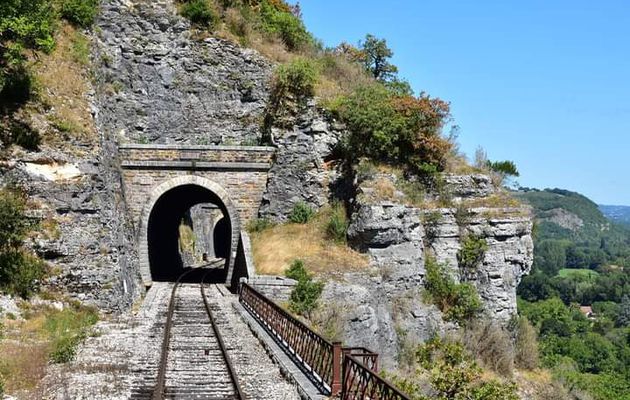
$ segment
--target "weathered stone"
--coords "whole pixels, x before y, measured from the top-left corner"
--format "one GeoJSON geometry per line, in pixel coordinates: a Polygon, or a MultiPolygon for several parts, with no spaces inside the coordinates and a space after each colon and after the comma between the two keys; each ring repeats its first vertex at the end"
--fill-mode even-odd
{"type": "Polygon", "coordinates": [[[304,201],[316,210],[328,203],[332,187],[337,184],[341,177],[335,167],[326,163],[326,159],[330,157],[343,131],[333,128],[333,121],[323,117],[321,112],[311,105],[301,116],[303,122],[289,130],[273,128],[272,133],[274,143],[277,147],[276,159],[270,171],[270,176],[260,210],[260,216],[276,221],[284,222],[297,201],[304,201]]]}

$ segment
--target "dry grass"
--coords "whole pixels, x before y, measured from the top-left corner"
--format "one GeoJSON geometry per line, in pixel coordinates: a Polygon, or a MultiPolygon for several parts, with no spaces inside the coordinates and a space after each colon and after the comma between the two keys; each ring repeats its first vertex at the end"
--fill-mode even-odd
{"type": "Polygon", "coordinates": [[[68,139],[73,139],[87,145],[96,145],[98,140],[91,112],[86,94],[90,89],[88,68],[89,58],[89,40],[85,35],[68,24],[65,24],[56,36],[56,48],[50,55],[42,55],[35,67],[35,76],[40,88],[40,98],[42,103],[54,106],[46,116],[49,125],[43,138],[43,142],[47,144],[66,147],[68,139]]]}
{"type": "MultiPolygon", "coordinates": [[[[4,379],[7,393],[26,392],[32,391],[44,376],[53,352],[58,349],[60,339],[69,335],[76,335],[82,332],[89,333],[90,325],[95,322],[95,311],[75,303],[66,303],[63,311],[44,305],[35,305],[21,301],[20,306],[24,320],[5,319],[2,323],[4,325],[3,336],[0,340],[0,374],[4,379]]],[[[56,300],[63,297],[58,294],[51,293],[44,297],[56,300]]]]}
{"type": "Polygon", "coordinates": [[[252,248],[257,272],[261,274],[282,275],[293,260],[300,259],[304,261],[308,270],[319,276],[331,276],[345,272],[359,270],[364,268],[368,265],[367,257],[351,249],[344,244],[338,244],[326,238],[326,224],[329,215],[329,211],[322,211],[308,224],[295,224],[291,223],[275,226],[260,232],[252,233],[252,248]]]}
{"type": "Polygon", "coordinates": [[[30,390],[34,389],[45,374],[50,344],[46,342],[18,341],[5,339],[0,344],[0,373],[4,378],[6,386],[5,389],[7,393],[13,393],[17,391],[30,390]]]}
{"type": "Polygon", "coordinates": [[[509,193],[505,191],[500,191],[487,197],[469,199],[463,202],[463,206],[464,205],[469,208],[483,208],[481,207],[490,208],[521,208],[523,205],[518,199],[514,197],[509,193]]]}

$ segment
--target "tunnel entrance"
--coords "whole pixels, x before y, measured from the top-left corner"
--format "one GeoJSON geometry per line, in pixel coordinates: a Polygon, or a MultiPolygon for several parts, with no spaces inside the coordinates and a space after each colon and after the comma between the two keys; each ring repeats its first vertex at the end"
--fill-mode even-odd
{"type": "Polygon", "coordinates": [[[175,281],[185,270],[196,269],[187,276],[187,280],[199,281],[209,268],[211,272],[206,277],[205,282],[225,282],[232,252],[232,236],[233,224],[226,206],[216,193],[202,186],[191,184],[186,184],[170,189],[162,194],[155,203],[149,215],[147,230],[148,257],[152,281],[175,281]]]}

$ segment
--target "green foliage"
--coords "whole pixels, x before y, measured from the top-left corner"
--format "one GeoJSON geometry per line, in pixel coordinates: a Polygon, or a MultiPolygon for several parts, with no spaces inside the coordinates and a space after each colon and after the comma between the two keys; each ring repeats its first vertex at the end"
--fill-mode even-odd
{"type": "Polygon", "coordinates": [[[474,287],[468,283],[456,284],[453,279],[445,270],[444,266],[439,264],[431,257],[427,257],[425,264],[426,273],[424,286],[432,301],[444,314],[445,320],[455,321],[459,323],[464,323],[477,314],[481,309],[481,301],[474,287]]]}
{"type": "Polygon", "coordinates": [[[182,6],[180,11],[181,15],[190,20],[193,24],[211,29],[214,28],[219,21],[218,16],[211,6],[208,0],[187,0],[182,6]]]}
{"type": "Polygon", "coordinates": [[[335,105],[333,110],[346,125],[350,132],[347,142],[347,155],[353,160],[365,157],[377,161],[401,165],[409,168],[412,172],[427,176],[431,176],[444,169],[451,144],[439,134],[449,114],[449,105],[439,99],[432,99],[424,95],[417,97],[397,95],[379,82],[359,87],[347,96],[340,98],[335,105]]]}
{"type": "Polygon", "coordinates": [[[65,363],[69,362],[73,360],[76,354],[76,350],[78,345],[83,338],[76,336],[64,336],[58,340],[53,343],[53,347],[50,356],[50,360],[55,363],[65,363]]]}
{"type": "Polygon", "coordinates": [[[264,218],[258,218],[252,220],[248,222],[247,227],[248,232],[252,233],[255,232],[261,232],[272,227],[273,227],[274,224],[268,219],[264,218]]]}
{"type": "Polygon", "coordinates": [[[505,176],[512,176],[516,177],[521,176],[514,162],[509,160],[503,161],[499,161],[493,162],[487,159],[486,164],[488,168],[497,173],[501,174],[505,176]]]}
{"type": "Polygon", "coordinates": [[[29,297],[37,288],[39,283],[45,274],[45,265],[41,260],[23,250],[21,246],[26,234],[33,226],[25,214],[25,196],[18,192],[5,189],[0,191],[0,288],[5,291],[25,298],[29,297]]]}
{"type": "Polygon", "coordinates": [[[297,259],[293,261],[289,268],[285,272],[285,276],[288,278],[293,279],[297,281],[308,280],[309,276],[302,260],[297,259]]]}
{"type": "Polygon", "coordinates": [[[311,314],[318,306],[318,300],[323,290],[324,286],[324,282],[317,282],[313,281],[312,276],[308,273],[301,260],[295,260],[285,274],[288,278],[297,280],[297,284],[291,293],[289,300],[289,309],[296,313],[310,318],[311,314]]]}
{"type": "Polygon", "coordinates": [[[484,239],[471,234],[464,237],[461,244],[461,248],[457,253],[457,258],[460,268],[468,272],[476,270],[476,269],[483,260],[486,250],[487,252],[488,246],[484,239]]]}
{"type": "Polygon", "coordinates": [[[61,6],[61,13],[62,17],[74,25],[79,27],[86,28],[90,27],[94,22],[95,18],[98,13],[99,4],[99,0],[63,0],[61,6]]]}
{"type": "Polygon", "coordinates": [[[361,52],[361,61],[366,69],[376,80],[385,81],[389,81],[395,78],[398,71],[397,67],[389,62],[393,54],[392,50],[388,47],[385,39],[379,39],[370,34],[367,34],[364,40],[358,45],[361,52]]]}
{"type": "Polygon", "coordinates": [[[21,105],[31,98],[33,90],[33,80],[28,70],[26,50],[38,50],[49,52],[54,48],[54,40],[53,36],[56,25],[56,20],[52,2],[44,0],[3,0],[0,4],[0,114],[8,113],[21,105]]]}
{"type": "Polygon", "coordinates": [[[431,212],[426,212],[423,216],[423,226],[425,231],[426,239],[430,242],[436,238],[438,234],[438,226],[442,218],[442,213],[438,211],[433,211],[431,212]]]}
{"type": "Polygon", "coordinates": [[[315,85],[318,79],[318,72],[315,64],[311,61],[305,58],[298,57],[286,64],[280,65],[276,70],[273,84],[272,93],[272,98],[284,98],[291,95],[298,103],[315,95],[315,85]]]}
{"type": "Polygon", "coordinates": [[[314,42],[314,39],[306,29],[300,18],[294,15],[286,8],[277,5],[275,1],[263,0],[260,5],[260,14],[262,21],[262,27],[267,33],[277,35],[283,42],[290,51],[296,50],[310,43],[314,42]]]}
{"type": "Polygon", "coordinates": [[[294,206],[289,216],[290,222],[295,223],[304,224],[310,221],[314,217],[315,211],[306,203],[302,201],[299,201],[294,204],[294,206]]]}
{"type": "Polygon", "coordinates": [[[45,264],[35,256],[31,255],[20,249],[11,249],[0,252],[0,288],[5,292],[19,296],[23,298],[29,298],[38,288],[46,272],[45,264]]]}
{"type": "Polygon", "coordinates": [[[299,57],[286,64],[280,65],[276,70],[273,79],[270,100],[267,107],[264,125],[264,128],[267,132],[273,125],[280,126],[290,126],[293,122],[293,118],[297,113],[301,107],[305,106],[308,99],[314,96],[316,83],[319,75],[315,64],[311,61],[305,58],[299,57]]]}
{"type": "Polygon", "coordinates": [[[76,354],[77,347],[91,333],[91,328],[98,320],[98,314],[96,310],[92,308],[82,306],[78,304],[73,304],[61,311],[56,311],[49,314],[46,319],[45,324],[45,328],[50,338],[52,338],[52,348],[49,356],[52,362],[57,363],[65,363],[73,360],[76,354]]]}
{"type": "Polygon", "coordinates": [[[32,224],[25,215],[25,209],[26,197],[21,192],[5,189],[0,191],[0,249],[16,248],[20,246],[32,224]]]}
{"type": "Polygon", "coordinates": [[[347,230],[349,225],[348,219],[346,214],[346,210],[343,204],[339,202],[335,202],[332,206],[331,214],[326,225],[326,234],[329,239],[339,243],[342,243],[346,241],[347,230]]]}
{"type": "Polygon", "coordinates": [[[436,337],[419,346],[416,353],[416,357],[419,367],[415,374],[407,378],[387,376],[394,382],[393,383],[409,394],[412,399],[425,400],[431,399],[448,400],[454,399],[459,400],[469,399],[482,400],[518,400],[515,384],[507,384],[494,380],[487,380],[482,378],[482,371],[466,351],[462,343],[449,341],[436,337]],[[421,380],[427,373],[430,387],[426,387],[421,380]]]}

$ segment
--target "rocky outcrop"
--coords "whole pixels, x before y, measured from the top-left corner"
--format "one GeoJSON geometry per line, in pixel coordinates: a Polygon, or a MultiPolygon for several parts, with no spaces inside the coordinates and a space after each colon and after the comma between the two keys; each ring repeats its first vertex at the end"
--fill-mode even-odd
{"type": "Polygon", "coordinates": [[[423,243],[424,231],[421,220],[422,213],[419,209],[405,205],[385,202],[380,204],[360,204],[357,210],[352,217],[352,222],[348,231],[348,237],[351,244],[357,249],[370,255],[372,262],[379,270],[388,274],[391,281],[397,281],[401,284],[412,282],[420,283],[424,274],[423,265],[423,243]]]}
{"type": "Polygon", "coordinates": [[[502,208],[466,207],[466,200],[474,198],[476,203],[487,194],[495,194],[496,190],[483,186],[491,180],[479,176],[450,178],[448,182],[456,182],[456,187],[446,189],[460,198],[454,208],[428,208],[410,205],[401,192],[395,189],[396,179],[392,174],[378,174],[370,178],[381,183],[359,182],[357,190],[358,194],[348,233],[349,243],[355,248],[368,254],[371,261],[369,271],[342,275],[345,279],[327,284],[324,296],[333,309],[342,310],[343,336],[350,344],[368,346],[381,352],[385,366],[393,366],[397,357],[412,345],[455,328],[453,324],[444,322],[438,309],[433,305],[424,303],[422,294],[425,274],[424,262],[429,254],[447,267],[454,279],[472,283],[480,295],[486,316],[505,323],[516,311],[516,288],[522,276],[529,272],[533,260],[532,221],[525,208],[502,208]],[[474,271],[464,270],[458,263],[457,257],[464,235],[473,235],[483,239],[488,244],[482,260],[474,271]],[[479,181],[482,189],[465,189],[465,184],[479,181]],[[387,193],[390,200],[384,200],[378,190],[387,193]]]}
{"type": "Polygon", "coordinates": [[[107,0],[102,2],[102,12],[97,21],[98,43],[95,60],[99,65],[100,116],[104,133],[122,142],[180,143],[195,144],[255,144],[260,138],[260,126],[267,98],[267,88],[272,64],[253,50],[240,48],[227,41],[215,38],[195,39],[188,22],[177,14],[172,0],[143,1],[107,0]]]}
{"type": "Polygon", "coordinates": [[[290,129],[272,128],[272,135],[274,143],[278,148],[275,161],[270,171],[267,190],[264,196],[260,210],[260,216],[276,221],[285,222],[295,203],[302,201],[317,209],[328,203],[330,192],[336,190],[335,186],[341,183],[341,175],[334,165],[328,162],[344,129],[327,117],[311,103],[298,117],[294,126],[290,129]]]}
{"type": "Polygon", "coordinates": [[[440,209],[431,211],[435,216],[435,224],[431,227],[432,235],[428,244],[437,261],[447,266],[456,280],[471,282],[476,288],[484,304],[485,312],[492,318],[506,322],[516,311],[516,289],[522,277],[530,271],[533,261],[532,219],[523,208],[473,208],[467,210],[468,214],[463,221],[457,218],[458,209],[440,209]],[[458,265],[457,254],[461,248],[461,238],[468,233],[484,240],[487,245],[482,262],[472,271],[465,271],[458,265]]]}

